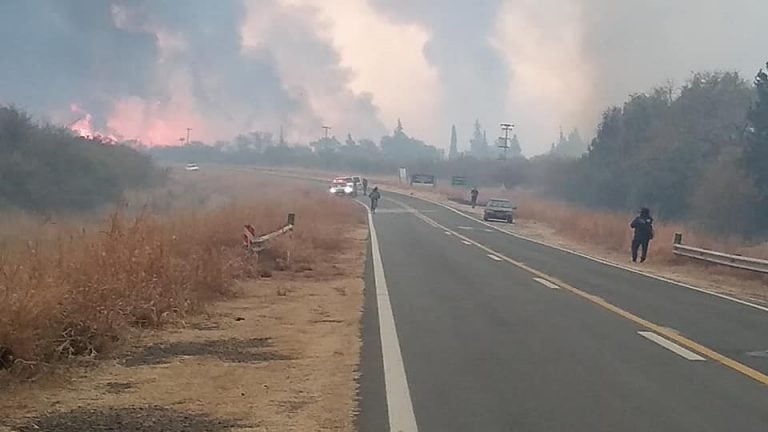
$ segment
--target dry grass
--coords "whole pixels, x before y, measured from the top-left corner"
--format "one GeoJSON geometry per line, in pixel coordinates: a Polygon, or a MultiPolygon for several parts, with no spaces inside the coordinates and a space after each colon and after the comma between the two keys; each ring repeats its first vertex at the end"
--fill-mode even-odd
{"type": "MultiPolygon", "coordinates": [[[[527,191],[496,189],[483,189],[484,200],[493,197],[508,198],[518,207],[517,216],[530,230],[533,224],[540,224],[547,227],[552,233],[545,233],[535,229],[533,235],[555,236],[561,238],[583,252],[613,260],[617,256],[628,257],[632,235],[629,224],[634,215],[629,213],[603,212],[578,207],[564,202],[543,198],[527,191]]],[[[768,282],[768,278],[752,272],[698,263],[674,255],[672,245],[675,233],[683,233],[684,244],[745,256],[768,259],[768,244],[750,245],[742,239],[717,237],[681,224],[656,220],[654,224],[655,236],[651,251],[651,266],[658,270],[666,268],[672,270],[677,278],[684,267],[690,267],[686,273],[697,274],[701,280],[721,280],[733,285],[758,285],[768,282]]],[[[465,198],[466,191],[445,187],[439,192],[452,199],[465,198]]],[[[765,302],[764,290],[755,290],[761,293],[757,298],[765,302]]],[[[749,299],[754,300],[755,296],[751,292],[749,299]]],[[[693,278],[689,283],[700,283],[693,278]]]]}
{"type": "Polygon", "coordinates": [[[240,235],[245,223],[252,223],[260,233],[271,231],[283,225],[288,212],[297,213],[297,227],[292,241],[276,241],[271,257],[282,257],[292,248],[292,267],[305,267],[344,247],[341,232],[361,221],[361,214],[353,204],[334,200],[312,190],[254,179],[253,173],[201,173],[197,178],[183,172],[165,189],[141,196],[136,195],[104,221],[51,220],[15,215],[12,220],[5,218],[0,230],[0,366],[12,359],[14,370],[34,372],[49,364],[75,356],[101,354],[122,339],[131,328],[159,326],[200,310],[207,302],[234,294],[233,281],[255,275],[254,263],[243,250],[240,235]]]}
{"type": "MultiPolygon", "coordinates": [[[[529,192],[521,191],[498,192],[513,200],[519,206],[518,215],[521,219],[533,220],[552,226],[559,234],[580,242],[589,243],[615,251],[625,251],[629,249],[631,238],[630,222],[635,214],[589,210],[566,203],[539,197],[529,192]]],[[[671,246],[675,233],[683,233],[684,243],[699,247],[760,258],[768,258],[768,245],[749,245],[742,239],[717,237],[682,224],[657,220],[654,224],[655,232],[655,242],[671,246]]],[[[656,260],[668,262],[675,260],[671,247],[657,248],[656,260]]]]}

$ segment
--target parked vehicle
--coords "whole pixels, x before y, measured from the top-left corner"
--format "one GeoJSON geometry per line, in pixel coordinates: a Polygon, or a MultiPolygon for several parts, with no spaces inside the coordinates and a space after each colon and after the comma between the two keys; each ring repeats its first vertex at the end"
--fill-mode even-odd
{"type": "Polygon", "coordinates": [[[513,207],[510,201],[506,199],[499,199],[493,198],[488,201],[483,212],[483,221],[500,220],[509,223],[513,223],[514,219],[514,211],[517,207],[513,207]]]}

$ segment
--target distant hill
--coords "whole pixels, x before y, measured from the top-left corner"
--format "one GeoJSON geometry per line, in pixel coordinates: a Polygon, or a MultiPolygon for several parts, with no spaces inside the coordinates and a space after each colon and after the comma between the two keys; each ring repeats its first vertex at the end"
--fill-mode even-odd
{"type": "Polygon", "coordinates": [[[76,136],[66,128],[36,123],[25,113],[13,107],[0,106],[0,209],[9,208],[38,212],[90,210],[102,205],[118,201],[125,190],[144,187],[161,182],[164,177],[163,172],[154,165],[149,157],[127,146],[105,143],[97,139],[89,139],[76,136]]]}

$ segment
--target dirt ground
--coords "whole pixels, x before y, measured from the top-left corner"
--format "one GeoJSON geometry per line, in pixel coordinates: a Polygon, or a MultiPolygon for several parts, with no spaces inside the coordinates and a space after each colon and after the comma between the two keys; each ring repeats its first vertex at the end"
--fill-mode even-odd
{"type": "Polygon", "coordinates": [[[242,296],[211,306],[205,315],[192,318],[174,329],[143,334],[140,340],[110,360],[77,367],[35,384],[22,384],[3,390],[0,399],[0,431],[73,431],[192,431],[352,431],[356,405],[356,383],[360,346],[359,328],[362,306],[366,229],[360,227],[349,234],[355,240],[353,247],[315,267],[298,272],[274,272],[271,277],[241,283],[242,296]]]}

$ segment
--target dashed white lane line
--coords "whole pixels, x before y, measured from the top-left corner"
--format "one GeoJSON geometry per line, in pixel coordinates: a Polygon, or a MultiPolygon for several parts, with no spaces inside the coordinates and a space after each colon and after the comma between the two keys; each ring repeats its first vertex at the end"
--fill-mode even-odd
{"type": "Polygon", "coordinates": [[[371,214],[369,212],[368,219],[370,233],[372,256],[377,303],[386,395],[389,425],[389,431],[418,432],[416,421],[396,328],[383,267],[378,241],[371,214]]]}
{"type": "Polygon", "coordinates": [[[491,254],[487,254],[488,257],[493,260],[497,261],[501,261],[503,260],[499,257],[495,255],[491,254]]]}
{"type": "Polygon", "coordinates": [[[705,361],[705,358],[693,352],[670,341],[662,337],[655,333],[646,331],[637,331],[640,335],[657,344],[669,350],[690,361],[705,361]]]}
{"type": "Polygon", "coordinates": [[[449,236],[451,236],[454,234],[450,233],[452,232],[446,231],[444,233],[449,236]]]}
{"type": "Polygon", "coordinates": [[[465,230],[474,230],[474,228],[469,226],[459,226],[456,228],[460,229],[465,230]]]}
{"type": "Polygon", "coordinates": [[[536,277],[532,279],[547,287],[553,289],[559,289],[561,288],[557,285],[545,279],[537,277],[536,277]]]}
{"type": "Polygon", "coordinates": [[[472,243],[468,241],[464,240],[462,240],[462,243],[466,245],[472,245],[472,243]]]}

